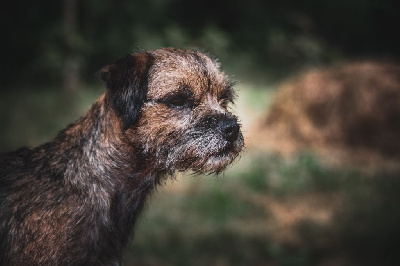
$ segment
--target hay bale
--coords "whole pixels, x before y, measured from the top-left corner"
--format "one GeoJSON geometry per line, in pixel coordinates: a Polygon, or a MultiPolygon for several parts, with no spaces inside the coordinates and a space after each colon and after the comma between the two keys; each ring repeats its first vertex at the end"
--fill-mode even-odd
{"type": "Polygon", "coordinates": [[[374,62],[370,61],[347,64],[343,66],[312,70],[282,85],[279,89],[269,111],[266,121],[267,127],[282,136],[286,136],[297,142],[316,147],[323,146],[341,147],[348,150],[360,149],[373,151],[385,155],[400,155],[400,65],[387,62],[374,62]]]}

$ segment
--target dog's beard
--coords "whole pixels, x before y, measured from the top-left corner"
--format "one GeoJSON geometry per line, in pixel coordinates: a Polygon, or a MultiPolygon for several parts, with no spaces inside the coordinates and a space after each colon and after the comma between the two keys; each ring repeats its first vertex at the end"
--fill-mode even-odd
{"type": "Polygon", "coordinates": [[[231,163],[232,163],[239,154],[243,146],[243,137],[240,133],[236,141],[231,142],[227,141],[218,133],[214,130],[210,129],[208,130],[190,130],[175,138],[169,138],[166,143],[161,146],[165,148],[157,150],[157,158],[163,160],[160,162],[169,172],[191,170],[196,173],[209,174],[216,173],[216,174],[220,173],[231,163]]]}

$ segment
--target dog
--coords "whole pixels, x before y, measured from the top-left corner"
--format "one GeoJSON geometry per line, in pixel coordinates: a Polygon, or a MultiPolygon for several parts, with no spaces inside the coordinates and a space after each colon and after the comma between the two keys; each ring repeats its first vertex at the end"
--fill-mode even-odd
{"type": "Polygon", "coordinates": [[[55,139],[35,148],[23,148],[0,156],[0,265],[120,265],[124,248],[149,195],[168,177],[179,171],[191,171],[195,174],[219,174],[239,155],[244,145],[238,118],[230,112],[228,104],[234,101],[236,95],[232,84],[221,70],[218,63],[203,53],[193,50],[166,48],[153,51],[130,54],[101,69],[100,76],[107,89],[94,104],[86,115],[60,132],[55,139]]]}

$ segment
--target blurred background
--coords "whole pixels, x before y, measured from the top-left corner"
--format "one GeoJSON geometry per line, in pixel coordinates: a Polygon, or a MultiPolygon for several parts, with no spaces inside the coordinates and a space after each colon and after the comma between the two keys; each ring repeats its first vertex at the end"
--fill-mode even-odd
{"type": "Polygon", "coordinates": [[[59,131],[85,113],[104,90],[98,78],[98,70],[127,53],[169,46],[200,49],[217,57],[226,73],[235,81],[239,97],[233,109],[240,116],[247,147],[240,159],[221,176],[194,177],[189,174],[179,175],[153,196],[136,229],[135,239],[125,252],[125,265],[399,265],[400,223],[400,67],[399,2],[394,0],[332,1],[303,0],[193,1],[174,0],[120,1],[93,0],[33,1],[8,1],[1,11],[0,132],[0,153],[25,145],[35,146],[53,138],[59,131]]]}

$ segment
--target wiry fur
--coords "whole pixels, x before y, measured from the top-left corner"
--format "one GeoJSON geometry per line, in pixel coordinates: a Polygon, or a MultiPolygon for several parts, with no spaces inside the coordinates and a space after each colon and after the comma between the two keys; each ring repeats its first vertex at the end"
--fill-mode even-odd
{"type": "Polygon", "coordinates": [[[233,101],[234,93],[231,85],[220,71],[218,65],[206,56],[196,51],[178,50],[169,48],[146,53],[129,55],[104,68],[100,74],[108,89],[92,107],[87,115],[65,129],[52,141],[32,149],[25,148],[0,156],[0,265],[117,265],[121,260],[123,249],[147,197],[166,176],[176,171],[192,170],[198,173],[220,173],[239,153],[243,145],[243,140],[236,117],[226,110],[226,101],[233,101]]]}

